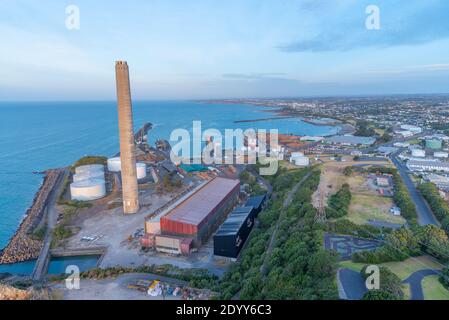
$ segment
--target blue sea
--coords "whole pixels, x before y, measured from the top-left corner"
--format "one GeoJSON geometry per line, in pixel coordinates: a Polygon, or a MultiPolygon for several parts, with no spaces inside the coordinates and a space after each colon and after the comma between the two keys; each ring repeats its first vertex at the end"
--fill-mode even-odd
{"type": "MultiPolygon", "coordinates": [[[[71,164],[84,155],[102,155],[111,156],[118,152],[117,115],[116,102],[0,102],[0,248],[4,247],[17,228],[27,209],[31,205],[35,194],[42,182],[42,175],[32,173],[52,168],[66,166],[71,164]]],[[[133,105],[134,111],[134,123],[136,130],[146,122],[151,122],[154,126],[149,134],[151,143],[160,138],[169,140],[171,131],[176,128],[192,129],[192,121],[202,120],[202,129],[215,128],[224,133],[225,128],[237,128],[278,129],[280,133],[288,133],[304,135],[325,135],[334,134],[338,131],[337,127],[312,125],[297,119],[278,119],[269,121],[233,123],[237,120],[258,119],[272,117],[271,113],[259,112],[265,108],[258,106],[222,104],[211,104],[187,101],[135,101],[133,105]]]]}

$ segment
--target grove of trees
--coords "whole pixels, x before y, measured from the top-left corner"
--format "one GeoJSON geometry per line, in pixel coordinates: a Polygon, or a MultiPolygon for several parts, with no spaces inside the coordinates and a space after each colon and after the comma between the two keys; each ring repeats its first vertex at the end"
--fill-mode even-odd
{"type": "Polygon", "coordinates": [[[447,202],[441,197],[437,188],[433,183],[425,183],[418,186],[418,189],[425,199],[431,208],[436,217],[440,222],[443,230],[449,235],[449,206],[447,202]]]}
{"type": "Polygon", "coordinates": [[[328,205],[326,208],[326,216],[329,218],[339,218],[347,215],[351,199],[351,194],[349,185],[345,183],[338,192],[330,196],[328,201],[328,205]]]}

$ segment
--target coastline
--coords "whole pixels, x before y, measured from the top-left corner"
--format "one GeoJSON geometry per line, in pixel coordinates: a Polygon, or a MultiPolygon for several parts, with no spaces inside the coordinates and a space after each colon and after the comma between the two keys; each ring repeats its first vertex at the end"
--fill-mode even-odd
{"type": "MultiPolygon", "coordinates": [[[[42,184],[36,194],[30,207],[27,211],[17,230],[0,253],[0,264],[9,264],[27,261],[37,259],[43,246],[43,240],[33,239],[32,233],[42,223],[45,218],[45,213],[48,199],[54,188],[56,183],[63,172],[63,169],[51,169],[44,172],[45,176],[42,184]]],[[[45,226],[41,226],[43,229],[45,226]]]]}
{"type": "MultiPolygon", "coordinates": [[[[46,216],[44,213],[46,207],[46,203],[51,193],[54,189],[58,176],[57,172],[62,169],[53,169],[42,172],[35,172],[33,173],[45,174],[43,182],[34,197],[32,204],[27,210],[14,234],[9,240],[3,250],[0,250],[0,264],[10,264],[29,261],[37,259],[43,246],[43,240],[34,238],[32,232],[37,230],[36,226],[42,227],[42,222],[45,222],[46,216]]],[[[252,105],[260,108],[259,112],[268,112],[271,114],[264,119],[238,120],[234,122],[251,122],[291,118],[297,118],[304,121],[304,117],[294,114],[290,114],[280,107],[268,106],[246,103],[246,105],[252,105]]]]}
{"type": "Polygon", "coordinates": [[[301,114],[298,114],[289,110],[286,110],[282,107],[274,108],[270,105],[258,105],[247,103],[247,105],[252,105],[258,107],[266,107],[271,109],[265,110],[258,110],[258,112],[265,113],[276,114],[276,116],[265,118],[252,119],[242,120],[237,120],[233,123],[254,122],[273,120],[295,118],[299,119],[304,122],[317,126],[330,126],[339,128],[337,132],[333,134],[325,135],[328,137],[339,135],[352,134],[356,131],[355,127],[348,123],[343,122],[337,119],[329,118],[326,119],[330,121],[322,121],[321,118],[311,115],[309,116],[301,114]]]}

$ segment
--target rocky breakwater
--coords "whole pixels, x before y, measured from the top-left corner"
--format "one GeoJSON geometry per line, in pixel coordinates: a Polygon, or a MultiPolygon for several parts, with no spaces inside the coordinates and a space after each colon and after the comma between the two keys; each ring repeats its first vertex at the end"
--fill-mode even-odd
{"type": "Polygon", "coordinates": [[[9,286],[0,284],[0,300],[28,300],[31,298],[31,294],[29,291],[25,290],[16,289],[16,288],[9,286]]]}
{"type": "Polygon", "coordinates": [[[37,258],[43,246],[43,241],[33,238],[33,233],[45,215],[47,204],[54,189],[64,171],[63,169],[52,169],[44,172],[45,176],[43,183],[35,197],[32,205],[27,211],[26,215],[15,234],[0,255],[0,264],[5,264],[21,262],[37,258]]]}

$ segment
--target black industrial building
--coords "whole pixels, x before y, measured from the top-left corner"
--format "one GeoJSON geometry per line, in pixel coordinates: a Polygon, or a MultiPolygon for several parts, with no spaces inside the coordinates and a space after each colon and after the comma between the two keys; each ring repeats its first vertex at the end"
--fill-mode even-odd
{"type": "Polygon", "coordinates": [[[263,208],[265,204],[266,200],[266,193],[265,195],[255,196],[249,197],[247,201],[246,202],[245,206],[250,206],[254,207],[254,212],[256,218],[257,216],[263,208]]]}
{"type": "Polygon", "coordinates": [[[214,255],[232,258],[237,258],[238,255],[249,235],[254,224],[255,212],[254,207],[250,206],[236,208],[228,217],[218,230],[214,237],[214,255]]]}

